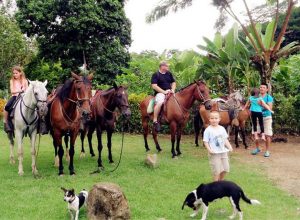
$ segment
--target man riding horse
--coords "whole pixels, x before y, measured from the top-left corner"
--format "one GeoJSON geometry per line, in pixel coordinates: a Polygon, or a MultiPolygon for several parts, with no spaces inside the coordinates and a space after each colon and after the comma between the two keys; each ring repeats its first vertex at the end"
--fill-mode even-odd
{"type": "Polygon", "coordinates": [[[171,72],[169,72],[169,67],[167,63],[168,62],[162,61],[159,65],[159,69],[157,72],[152,75],[151,84],[151,85],[155,92],[155,104],[154,108],[153,125],[156,131],[159,132],[160,130],[160,126],[158,118],[159,113],[160,115],[161,108],[165,100],[166,95],[170,93],[174,93],[176,88],[176,83],[174,78],[171,72]]]}

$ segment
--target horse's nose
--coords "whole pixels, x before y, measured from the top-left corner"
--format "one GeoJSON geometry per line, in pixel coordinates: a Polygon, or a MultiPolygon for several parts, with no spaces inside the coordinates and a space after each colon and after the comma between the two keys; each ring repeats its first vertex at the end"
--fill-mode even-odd
{"type": "Polygon", "coordinates": [[[131,113],[130,109],[127,109],[124,113],[125,118],[128,118],[126,119],[130,118],[131,114],[131,113]]]}

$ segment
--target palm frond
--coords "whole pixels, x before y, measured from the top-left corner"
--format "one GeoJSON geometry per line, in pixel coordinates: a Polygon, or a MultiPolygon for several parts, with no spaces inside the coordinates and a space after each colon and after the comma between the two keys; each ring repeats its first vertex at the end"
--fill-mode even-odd
{"type": "Polygon", "coordinates": [[[146,17],[146,21],[147,23],[151,23],[165,16],[170,12],[176,12],[180,9],[183,9],[187,7],[192,5],[192,1],[194,0],[162,0],[146,17]]]}

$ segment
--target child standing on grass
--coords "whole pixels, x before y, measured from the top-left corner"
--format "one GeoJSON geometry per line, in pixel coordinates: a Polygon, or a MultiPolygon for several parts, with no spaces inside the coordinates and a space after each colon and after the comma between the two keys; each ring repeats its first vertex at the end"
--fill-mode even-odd
{"type": "Polygon", "coordinates": [[[224,127],[219,125],[220,119],[220,115],[218,111],[211,111],[209,117],[210,125],[205,129],[203,138],[204,144],[209,154],[209,163],[211,167],[212,172],[214,181],[219,181],[224,180],[225,175],[229,172],[229,163],[228,152],[233,150],[231,145],[228,139],[228,135],[224,127]]]}
{"type": "Polygon", "coordinates": [[[257,119],[259,122],[260,129],[261,133],[261,136],[262,140],[266,141],[264,130],[263,119],[263,115],[262,110],[263,112],[263,107],[268,110],[273,114],[275,114],[274,113],[268,105],[263,101],[262,97],[258,96],[260,95],[260,93],[259,89],[255,88],[251,91],[251,95],[244,108],[244,109],[249,107],[250,104],[251,117],[252,125],[252,129],[254,133],[255,140],[258,140],[257,123],[257,119]]]}

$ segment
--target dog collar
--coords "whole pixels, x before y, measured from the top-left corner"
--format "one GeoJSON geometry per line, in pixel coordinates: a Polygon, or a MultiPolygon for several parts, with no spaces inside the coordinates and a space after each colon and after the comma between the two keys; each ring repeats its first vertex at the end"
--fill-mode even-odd
{"type": "Polygon", "coordinates": [[[195,199],[198,200],[197,196],[197,192],[198,191],[194,190],[191,192],[195,195],[195,199]]]}
{"type": "Polygon", "coordinates": [[[70,204],[74,202],[75,198],[74,196],[74,199],[69,201],[70,204]]]}

